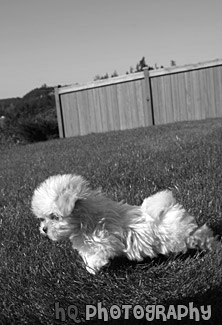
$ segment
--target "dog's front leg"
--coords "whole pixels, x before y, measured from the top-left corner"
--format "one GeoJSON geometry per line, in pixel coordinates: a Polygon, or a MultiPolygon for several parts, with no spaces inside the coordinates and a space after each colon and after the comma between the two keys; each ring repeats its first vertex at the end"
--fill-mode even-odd
{"type": "Polygon", "coordinates": [[[86,270],[90,273],[94,275],[95,275],[97,271],[99,271],[101,267],[102,267],[108,263],[109,257],[103,252],[99,252],[94,253],[90,252],[90,254],[82,253],[81,255],[83,259],[86,266],[86,270]]]}

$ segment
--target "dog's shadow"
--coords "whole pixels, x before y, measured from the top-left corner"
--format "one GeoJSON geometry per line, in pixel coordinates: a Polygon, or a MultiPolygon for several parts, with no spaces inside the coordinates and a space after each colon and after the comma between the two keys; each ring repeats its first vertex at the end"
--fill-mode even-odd
{"type": "Polygon", "coordinates": [[[159,254],[157,257],[153,258],[146,257],[143,261],[137,262],[139,261],[132,261],[127,258],[128,257],[122,256],[121,256],[113,258],[107,266],[104,266],[103,270],[109,271],[113,271],[122,270],[120,271],[132,270],[138,266],[139,265],[151,267],[159,266],[167,263],[168,262],[179,259],[180,260],[184,261],[188,259],[189,258],[193,258],[197,256],[202,257],[207,253],[204,251],[198,251],[198,249],[191,249],[184,253],[180,253],[176,255],[174,254],[166,256],[166,255],[159,254]]]}
{"type": "MultiPolygon", "coordinates": [[[[128,257],[122,256],[116,257],[111,260],[108,265],[104,266],[103,270],[109,271],[107,270],[114,271],[114,272],[119,270],[126,271],[135,269],[139,265],[146,266],[149,268],[162,265],[175,260],[185,261],[189,258],[193,258],[197,257],[201,258],[208,252],[204,250],[201,250],[197,248],[198,249],[190,249],[185,253],[172,254],[167,256],[165,255],[159,254],[157,257],[153,258],[146,257],[143,261],[137,262],[139,261],[132,261],[127,258],[128,257]]],[[[212,228],[213,232],[216,239],[216,243],[220,243],[222,240],[222,223],[218,225],[213,227],[212,228]]]]}

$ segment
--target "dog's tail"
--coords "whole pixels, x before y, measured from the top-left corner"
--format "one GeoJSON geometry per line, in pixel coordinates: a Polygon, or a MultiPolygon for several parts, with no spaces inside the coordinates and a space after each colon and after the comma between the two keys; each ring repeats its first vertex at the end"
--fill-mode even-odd
{"type": "Polygon", "coordinates": [[[212,230],[205,224],[203,226],[195,228],[194,231],[192,231],[186,240],[187,249],[192,249],[211,250],[212,248],[212,243],[216,241],[216,237],[214,235],[212,230]]]}
{"type": "Polygon", "coordinates": [[[189,249],[211,250],[213,242],[214,242],[218,239],[214,235],[212,230],[205,224],[199,228],[194,218],[186,212],[184,208],[178,203],[176,201],[171,191],[167,190],[157,193],[145,199],[142,204],[141,208],[144,214],[150,216],[155,224],[158,224],[158,229],[161,230],[161,238],[163,238],[167,231],[167,236],[172,239],[171,242],[181,243],[178,246],[178,244],[171,246],[169,241],[165,242],[165,248],[168,247],[166,251],[178,252],[182,251],[185,252],[189,249]]]}

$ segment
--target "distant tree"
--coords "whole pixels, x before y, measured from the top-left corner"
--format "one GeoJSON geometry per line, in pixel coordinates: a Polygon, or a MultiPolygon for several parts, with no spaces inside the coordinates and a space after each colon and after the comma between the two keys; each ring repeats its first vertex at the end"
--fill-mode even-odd
{"type": "Polygon", "coordinates": [[[118,76],[118,72],[117,74],[116,69],[111,76],[112,77],[117,77],[118,76]]]}
{"type": "MultiPolygon", "coordinates": [[[[155,63],[154,68],[157,69],[161,69],[165,67],[162,65],[160,67],[156,64],[158,63],[155,63]]],[[[152,67],[149,67],[150,70],[152,70],[152,67]]]]}
{"type": "Polygon", "coordinates": [[[94,81],[106,79],[110,78],[109,77],[108,73],[107,73],[103,76],[97,75],[94,77],[94,81]]]}
{"type": "Polygon", "coordinates": [[[100,80],[101,79],[100,75],[96,75],[94,78],[94,81],[100,80]]]}
{"type": "Polygon", "coordinates": [[[171,66],[176,66],[176,61],[175,60],[171,60],[171,66]]]}
{"type": "Polygon", "coordinates": [[[142,58],[136,66],[136,71],[134,72],[138,72],[143,71],[143,70],[145,67],[149,67],[148,66],[145,61],[145,57],[142,57],[142,58]]]}
{"type": "Polygon", "coordinates": [[[145,61],[145,57],[143,57],[140,61],[139,65],[140,63],[140,67],[141,71],[142,71],[144,67],[148,67],[148,66],[145,61]]]}
{"type": "MultiPolygon", "coordinates": [[[[136,64],[135,70],[131,65],[128,72],[127,70],[126,73],[127,74],[131,74],[137,72],[141,72],[146,67],[148,67],[148,70],[154,70],[154,68],[152,66],[148,66],[146,63],[146,61],[145,57],[141,57],[143,58],[136,64]]],[[[94,81],[106,79],[110,78],[109,77],[108,73],[104,74],[106,75],[97,75],[94,77],[94,81]]],[[[112,77],[117,77],[118,75],[118,74],[115,69],[114,72],[109,76],[112,77]]],[[[160,69],[159,68],[155,63],[155,69],[160,69]]],[[[161,67],[162,68],[163,68],[162,64],[161,67]]]]}

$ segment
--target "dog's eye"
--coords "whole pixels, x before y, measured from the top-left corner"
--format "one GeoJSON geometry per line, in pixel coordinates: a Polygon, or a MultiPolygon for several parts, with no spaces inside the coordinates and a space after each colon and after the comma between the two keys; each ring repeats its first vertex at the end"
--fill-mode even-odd
{"type": "Polygon", "coordinates": [[[60,219],[58,215],[52,214],[50,214],[50,219],[54,221],[58,221],[60,219]]]}

